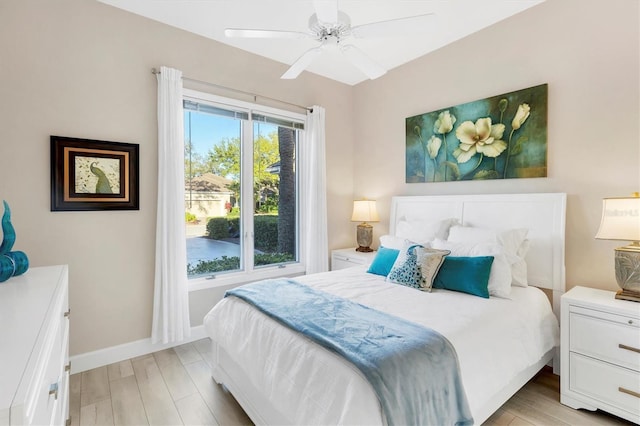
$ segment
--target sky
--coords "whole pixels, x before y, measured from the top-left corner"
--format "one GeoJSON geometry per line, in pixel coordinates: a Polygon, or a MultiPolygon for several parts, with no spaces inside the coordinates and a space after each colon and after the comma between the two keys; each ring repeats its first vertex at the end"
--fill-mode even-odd
{"type": "MultiPolygon", "coordinates": [[[[231,139],[240,137],[241,126],[242,120],[226,117],[190,111],[184,111],[185,142],[189,140],[189,131],[191,131],[191,139],[195,152],[206,155],[211,148],[225,138],[231,139]]],[[[253,122],[257,132],[266,135],[277,130],[277,126],[272,124],[258,123],[253,122]]]]}
{"type": "Polygon", "coordinates": [[[184,111],[185,142],[189,140],[189,130],[191,130],[191,138],[195,152],[205,155],[212,147],[223,139],[228,138],[240,138],[241,120],[208,114],[196,113],[189,111],[184,111]]]}

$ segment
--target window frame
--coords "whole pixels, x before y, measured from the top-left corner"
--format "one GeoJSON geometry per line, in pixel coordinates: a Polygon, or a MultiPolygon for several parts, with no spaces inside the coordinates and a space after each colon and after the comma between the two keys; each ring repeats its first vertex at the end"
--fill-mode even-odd
{"type": "MultiPolygon", "coordinates": [[[[256,267],[254,263],[254,214],[241,214],[243,243],[241,254],[241,270],[221,273],[189,279],[189,292],[218,287],[228,287],[257,280],[280,277],[302,275],[307,271],[303,261],[304,236],[301,230],[301,204],[300,184],[301,180],[300,171],[300,157],[299,152],[305,139],[305,129],[295,129],[298,133],[298,137],[296,149],[296,194],[297,250],[297,261],[256,267]]],[[[254,136],[253,127],[254,121],[252,115],[256,114],[282,118],[307,125],[307,119],[306,115],[248,102],[224,97],[190,89],[183,89],[183,100],[208,104],[223,108],[227,108],[248,113],[248,119],[241,119],[242,132],[241,147],[241,176],[240,180],[241,196],[241,205],[252,206],[254,202],[253,197],[253,148],[254,136]],[[252,150],[245,149],[245,139],[250,139],[252,150]]]]}

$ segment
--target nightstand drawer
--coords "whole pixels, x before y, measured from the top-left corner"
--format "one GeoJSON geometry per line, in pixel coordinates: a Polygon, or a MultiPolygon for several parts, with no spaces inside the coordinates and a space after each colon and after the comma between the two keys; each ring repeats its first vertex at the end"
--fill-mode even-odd
{"type": "Polygon", "coordinates": [[[603,410],[640,425],[640,354],[634,350],[640,348],[640,303],[615,299],[615,292],[591,288],[576,286],[561,297],[561,342],[560,346],[561,360],[561,402],[575,409],[603,410]]]}
{"type": "Polygon", "coordinates": [[[349,248],[345,249],[332,250],[331,263],[331,270],[337,270],[362,265],[370,265],[376,255],[376,251],[368,252],[359,252],[354,249],[356,248],[349,248]]]}
{"type": "Polygon", "coordinates": [[[358,264],[359,265],[367,263],[365,259],[362,258],[355,255],[350,256],[345,254],[340,253],[342,254],[334,254],[333,258],[338,261],[347,262],[352,264],[349,266],[354,266],[354,264],[358,264]]]}
{"type": "Polygon", "coordinates": [[[572,352],[570,356],[570,390],[598,400],[613,407],[627,411],[634,416],[638,416],[640,409],[640,374],[636,372],[599,361],[572,352]]]}
{"type": "Polygon", "coordinates": [[[586,311],[590,315],[583,315],[573,308],[570,314],[570,332],[569,339],[571,352],[576,352],[640,372],[640,328],[634,326],[638,321],[626,317],[604,313],[597,313],[592,310],[586,311]],[[601,314],[606,315],[607,319],[597,318],[592,315],[601,314]]]}
{"type": "Polygon", "coordinates": [[[333,270],[338,270],[353,267],[359,265],[346,259],[341,258],[337,257],[333,257],[332,259],[331,268],[333,270]]]}

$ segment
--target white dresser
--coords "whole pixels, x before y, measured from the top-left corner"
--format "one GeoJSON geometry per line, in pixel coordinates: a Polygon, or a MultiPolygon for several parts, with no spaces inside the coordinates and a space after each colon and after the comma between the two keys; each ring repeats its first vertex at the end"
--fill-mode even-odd
{"type": "Polygon", "coordinates": [[[69,372],[70,368],[68,350],[69,331],[68,280],[68,267],[64,266],[31,268],[24,275],[12,278],[0,285],[0,425],[63,425],[68,422],[69,404],[69,372]]]}
{"type": "Polygon", "coordinates": [[[576,287],[564,294],[561,300],[561,402],[573,408],[582,408],[591,410],[600,409],[636,423],[640,423],[640,303],[614,299],[614,292],[582,287],[576,287]]]}

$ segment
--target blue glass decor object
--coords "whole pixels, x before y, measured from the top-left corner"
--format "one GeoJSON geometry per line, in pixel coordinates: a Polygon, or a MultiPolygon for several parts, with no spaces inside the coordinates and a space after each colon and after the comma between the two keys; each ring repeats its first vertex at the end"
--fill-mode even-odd
{"type": "Polygon", "coordinates": [[[0,245],[0,282],[6,281],[13,276],[17,276],[26,272],[29,266],[29,261],[27,255],[21,251],[11,251],[16,239],[16,233],[10,219],[11,214],[9,206],[7,202],[3,200],[4,209],[4,213],[2,217],[1,224],[3,235],[3,239],[0,245]]]}
{"type": "Polygon", "coordinates": [[[26,272],[29,266],[29,261],[27,256],[24,252],[20,251],[13,251],[6,254],[6,256],[13,260],[15,266],[15,270],[12,276],[17,276],[22,274],[26,272]]]}
{"type": "Polygon", "coordinates": [[[11,222],[11,214],[9,206],[7,202],[3,200],[4,208],[4,212],[1,223],[2,227],[3,235],[3,239],[0,245],[0,255],[4,255],[11,251],[16,238],[15,230],[11,222]]]}
{"type": "Polygon", "coordinates": [[[5,255],[0,255],[0,282],[6,281],[13,276],[15,269],[15,265],[12,259],[5,255]]]}

